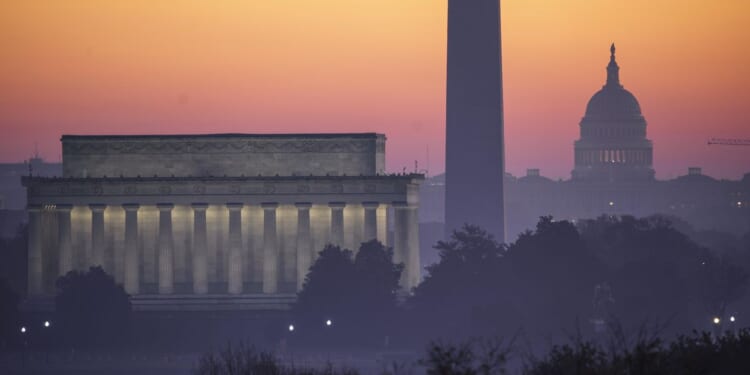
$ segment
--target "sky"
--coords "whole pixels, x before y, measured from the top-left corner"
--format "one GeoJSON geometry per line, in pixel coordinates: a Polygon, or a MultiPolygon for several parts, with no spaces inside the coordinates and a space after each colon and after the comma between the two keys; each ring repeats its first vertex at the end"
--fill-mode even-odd
{"type": "MultiPolygon", "coordinates": [[[[26,160],[37,148],[43,159],[61,160],[61,134],[158,134],[312,132],[378,132],[387,134],[387,170],[392,171],[423,169],[434,175],[444,170],[445,83],[447,0],[213,0],[4,0],[0,6],[0,163],[26,160]]],[[[506,0],[502,1],[503,62],[507,172],[522,176],[527,168],[539,168],[544,176],[567,179],[573,166],[573,143],[588,99],[605,83],[610,43],[616,42],[622,84],[639,98],[654,147],[657,178],[672,178],[686,173],[688,167],[698,166],[714,177],[735,179],[750,171],[750,147],[706,145],[709,138],[750,138],[750,29],[747,25],[750,0],[506,0]]]]}

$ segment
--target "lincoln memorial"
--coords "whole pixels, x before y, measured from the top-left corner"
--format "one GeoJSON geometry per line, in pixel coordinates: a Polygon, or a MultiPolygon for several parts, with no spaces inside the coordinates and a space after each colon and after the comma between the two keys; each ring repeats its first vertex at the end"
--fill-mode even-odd
{"type": "Polygon", "coordinates": [[[328,243],[357,251],[361,242],[376,239],[394,248],[394,261],[405,265],[400,285],[407,291],[418,283],[420,269],[417,215],[419,186],[424,176],[415,174],[385,175],[385,135],[367,133],[363,134],[239,134],[123,136],[62,136],[63,176],[59,178],[26,176],[23,180],[28,192],[29,231],[28,252],[28,295],[42,302],[55,294],[55,279],[71,270],[85,270],[98,264],[130,293],[135,310],[284,309],[292,302],[316,256],[328,243]]]}

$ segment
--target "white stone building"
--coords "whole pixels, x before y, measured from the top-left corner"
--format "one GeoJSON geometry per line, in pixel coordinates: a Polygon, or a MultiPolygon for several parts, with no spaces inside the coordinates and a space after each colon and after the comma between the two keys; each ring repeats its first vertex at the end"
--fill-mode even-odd
{"type": "Polygon", "coordinates": [[[99,264],[132,294],[135,310],[285,309],[293,299],[317,253],[329,242],[356,251],[360,243],[374,238],[393,245],[395,261],[406,264],[401,283],[406,290],[418,284],[420,270],[417,213],[419,186],[423,175],[385,175],[385,135],[368,133],[364,134],[279,134],[251,135],[237,134],[130,136],[63,136],[63,176],[59,178],[25,176],[23,182],[28,190],[29,231],[28,266],[29,295],[40,304],[51,301],[55,279],[71,270],[83,270],[99,264]],[[392,223],[393,239],[389,239],[388,223],[392,223]]]}

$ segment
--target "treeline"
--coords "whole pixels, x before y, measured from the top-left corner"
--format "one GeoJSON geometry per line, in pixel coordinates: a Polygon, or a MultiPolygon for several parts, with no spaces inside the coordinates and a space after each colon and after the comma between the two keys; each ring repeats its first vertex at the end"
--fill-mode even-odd
{"type": "MultiPolygon", "coordinates": [[[[539,375],[698,375],[706,374],[723,375],[750,374],[750,330],[741,330],[737,333],[728,333],[716,339],[709,334],[695,334],[680,336],[670,342],[665,342],[658,338],[644,335],[645,331],[632,342],[621,336],[612,335],[606,344],[584,340],[579,336],[571,338],[567,343],[556,345],[540,357],[520,351],[512,342],[495,339],[468,340],[457,344],[441,342],[430,342],[418,361],[382,362],[375,372],[385,375],[413,374],[444,375],[502,375],[506,374],[539,375]]],[[[296,366],[289,359],[285,360],[269,352],[260,351],[253,347],[240,344],[235,346],[229,345],[222,350],[206,353],[198,361],[193,370],[194,375],[265,374],[293,375],[302,374],[319,375],[358,375],[361,370],[349,367],[336,367],[330,362],[322,366],[296,366]]]]}
{"type": "Polygon", "coordinates": [[[673,222],[662,217],[638,218],[624,217],[606,217],[574,223],[542,217],[533,231],[526,232],[510,245],[500,244],[479,227],[467,226],[434,247],[440,254],[439,262],[428,267],[422,283],[407,293],[398,290],[397,283],[400,266],[392,263],[390,250],[375,242],[365,243],[357,253],[329,246],[320,255],[308,275],[294,312],[298,324],[294,337],[300,341],[314,337],[317,342],[349,339],[348,344],[419,344],[436,337],[455,338],[494,335],[509,337],[520,333],[531,340],[542,338],[548,342],[564,339],[569,331],[579,330],[585,335],[602,335],[615,325],[626,331],[633,331],[646,322],[658,327],[663,337],[672,337],[692,330],[718,332],[736,329],[750,320],[746,289],[750,264],[750,238],[746,237],[718,251],[703,246],[675,228],[673,222]],[[329,319],[341,324],[338,332],[325,324],[329,319]]]}

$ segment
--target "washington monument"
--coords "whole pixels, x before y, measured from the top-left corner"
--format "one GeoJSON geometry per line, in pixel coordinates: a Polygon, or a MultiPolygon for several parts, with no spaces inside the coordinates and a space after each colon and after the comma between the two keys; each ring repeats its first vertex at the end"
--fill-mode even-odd
{"type": "Polygon", "coordinates": [[[500,21],[500,0],[448,0],[447,96],[446,111],[446,202],[445,221],[447,234],[466,223],[479,225],[500,241],[504,241],[504,215],[503,192],[504,155],[503,105],[500,21]]]}

